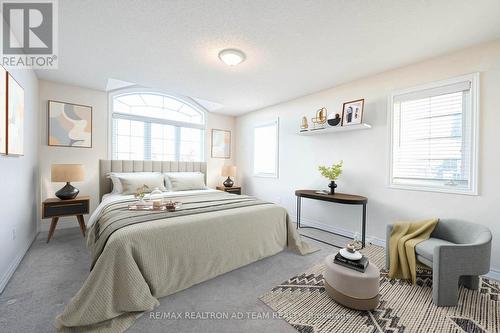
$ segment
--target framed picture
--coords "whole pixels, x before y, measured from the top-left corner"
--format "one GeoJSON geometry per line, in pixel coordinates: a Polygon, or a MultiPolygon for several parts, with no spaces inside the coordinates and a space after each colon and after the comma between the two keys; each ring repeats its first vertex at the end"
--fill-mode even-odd
{"type": "Polygon", "coordinates": [[[92,107],[83,105],[49,100],[48,103],[48,146],[54,146],[71,147],[88,148],[92,148],[92,107]]]}
{"type": "Polygon", "coordinates": [[[0,64],[0,154],[7,154],[7,72],[0,64]]]}
{"type": "Polygon", "coordinates": [[[24,155],[24,90],[16,80],[9,74],[7,76],[7,149],[6,153],[9,155],[24,155]]]}
{"type": "Polygon", "coordinates": [[[226,130],[212,129],[212,141],[211,154],[212,158],[220,158],[229,159],[231,156],[231,132],[226,130]]]}
{"type": "Polygon", "coordinates": [[[343,104],[343,115],[342,126],[346,126],[358,124],[362,123],[364,104],[364,99],[361,99],[352,101],[343,104]]]}

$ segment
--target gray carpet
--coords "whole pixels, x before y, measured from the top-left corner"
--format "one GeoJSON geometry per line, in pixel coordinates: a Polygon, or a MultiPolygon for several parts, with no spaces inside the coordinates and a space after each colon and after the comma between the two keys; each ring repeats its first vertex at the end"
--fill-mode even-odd
{"type": "MultiPolygon", "coordinates": [[[[290,252],[283,252],[161,299],[161,305],[152,313],[146,313],[126,332],[285,332],[296,333],[296,330],[283,320],[272,318],[272,311],[257,298],[276,285],[316,263],[330,252],[334,252],[335,248],[312,241],[323,250],[307,256],[300,256],[290,252]],[[186,312],[195,312],[190,317],[214,314],[226,316],[236,316],[232,319],[186,319],[186,312]],[[182,313],[182,319],[165,318],[173,313],[182,313]],[[237,318],[246,318],[254,315],[254,319],[242,320],[237,318]],[[155,315],[163,318],[153,319],[155,315]]],[[[62,311],[66,302],[79,290],[88,274],[90,262],[88,253],[79,229],[57,229],[50,243],[45,244],[47,233],[40,233],[0,297],[0,332],[54,332],[53,321],[56,315],[62,311]]],[[[343,244],[346,239],[334,239],[329,235],[311,230],[307,232],[337,243],[343,244]]]]}

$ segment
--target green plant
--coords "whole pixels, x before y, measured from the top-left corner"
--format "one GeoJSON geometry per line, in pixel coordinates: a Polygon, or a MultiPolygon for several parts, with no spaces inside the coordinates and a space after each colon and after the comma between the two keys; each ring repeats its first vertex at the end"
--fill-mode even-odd
{"type": "Polygon", "coordinates": [[[319,166],[318,169],[320,171],[321,175],[330,180],[331,181],[335,181],[342,173],[343,160],[342,160],[336,164],[334,164],[330,167],[323,166],[319,166]]]}

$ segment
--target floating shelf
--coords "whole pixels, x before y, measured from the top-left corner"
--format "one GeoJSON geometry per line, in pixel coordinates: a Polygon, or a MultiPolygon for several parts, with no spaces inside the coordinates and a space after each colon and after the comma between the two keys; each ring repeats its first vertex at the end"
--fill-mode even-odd
{"type": "Polygon", "coordinates": [[[322,134],[335,133],[348,131],[359,130],[370,129],[373,127],[372,126],[366,123],[361,123],[363,124],[344,126],[339,126],[333,127],[329,126],[321,129],[302,131],[298,132],[299,135],[306,136],[317,135],[322,134]]]}

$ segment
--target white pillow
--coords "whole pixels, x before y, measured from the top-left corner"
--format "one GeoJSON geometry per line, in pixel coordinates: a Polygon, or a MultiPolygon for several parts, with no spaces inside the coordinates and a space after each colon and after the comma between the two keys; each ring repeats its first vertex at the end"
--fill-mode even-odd
{"type": "Polygon", "coordinates": [[[152,192],[155,188],[159,188],[161,191],[165,191],[166,189],[164,185],[164,177],[161,173],[157,172],[146,172],[124,173],[116,173],[114,172],[109,174],[109,178],[111,178],[113,185],[113,189],[112,193],[128,194],[132,194],[136,193],[137,189],[145,185],[150,189],[145,192],[152,192]]]}
{"type": "Polygon", "coordinates": [[[164,174],[165,176],[165,183],[168,191],[174,191],[197,190],[202,190],[207,189],[204,178],[204,174],[199,172],[169,172],[164,174]]]}

